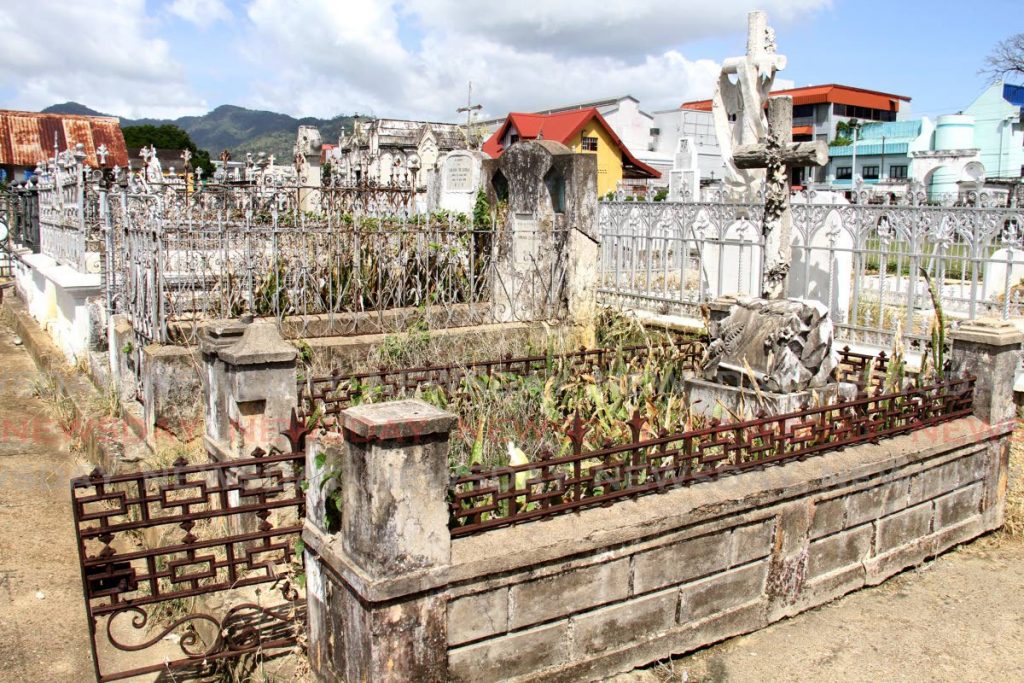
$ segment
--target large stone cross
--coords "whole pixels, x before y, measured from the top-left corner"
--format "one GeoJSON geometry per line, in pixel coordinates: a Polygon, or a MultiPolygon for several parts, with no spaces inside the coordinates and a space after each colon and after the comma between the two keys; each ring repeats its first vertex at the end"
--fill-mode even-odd
{"type": "Polygon", "coordinates": [[[828,162],[827,144],[823,141],[793,143],[792,137],[792,97],[785,96],[768,99],[768,135],[763,143],[739,146],[734,152],[734,162],[739,169],[765,168],[765,207],[762,228],[764,242],[762,254],[762,298],[779,299],[784,297],[786,277],[790,266],[792,219],[790,200],[789,169],[794,167],[823,166],[828,162]]]}

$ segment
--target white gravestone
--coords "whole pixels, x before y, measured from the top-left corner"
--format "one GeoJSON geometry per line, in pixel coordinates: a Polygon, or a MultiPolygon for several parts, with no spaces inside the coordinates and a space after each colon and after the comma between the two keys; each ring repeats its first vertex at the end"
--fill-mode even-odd
{"type": "Polygon", "coordinates": [[[1021,282],[1024,277],[1024,250],[1012,248],[1003,248],[995,251],[985,263],[983,287],[984,291],[983,299],[989,300],[1004,296],[1008,287],[1012,288],[1021,282]]]}
{"type": "Polygon", "coordinates": [[[787,292],[788,297],[814,300],[823,303],[829,308],[834,323],[845,324],[850,320],[850,302],[852,286],[854,239],[851,233],[842,227],[841,220],[837,212],[833,211],[826,216],[823,225],[815,227],[809,238],[809,249],[804,248],[804,235],[799,231],[794,232],[792,243],[792,264],[788,273],[787,292]]]}
{"type": "Polygon", "coordinates": [[[697,148],[692,139],[683,137],[678,140],[678,147],[674,160],[674,166],[670,174],[670,201],[699,201],[700,173],[698,162],[697,148]]]}
{"type": "Polygon", "coordinates": [[[472,214],[478,192],[481,186],[481,167],[484,154],[470,150],[456,150],[447,154],[441,162],[441,188],[439,205],[441,209],[468,215],[472,214]]]}
{"type": "Polygon", "coordinates": [[[758,225],[748,220],[740,220],[729,224],[721,234],[713,230],[698,231],[696,235],[704,241],[699,242],[701,270],[705,291],[710,299],[726,295],[759,296],[761,289],[761,272],[762,249],[758,241],[758,225]]]}

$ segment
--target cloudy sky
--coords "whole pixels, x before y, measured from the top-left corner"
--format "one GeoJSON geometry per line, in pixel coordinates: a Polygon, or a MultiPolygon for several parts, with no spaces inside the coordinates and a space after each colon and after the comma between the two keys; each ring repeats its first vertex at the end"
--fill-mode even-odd
{"type": "Polygon", "coordinates": [[[466,98],[467,81],[474,84],[473,99],[494,115],[630,93],[649,111],[674,107],[684,100],[709,97],[721,59],[743,53],[747,10],[766,9],[790,66],[779,76],[800,85],[835,82],[909,95],[916,114],[936,115],[966,107],[985,85],[976,72],[993,44],[1019,29],[1019,0],[975,0],[973,13],[936,0],[510,0],[98,0],[38,0],[28,3],[5,0],[0,12],[0,107],[34,110],[70,99],[102,111],[132,117],[201,114],[220,104],[234,104],[298,115],[330,116],[348,112],[450,121],[466,98]]]}

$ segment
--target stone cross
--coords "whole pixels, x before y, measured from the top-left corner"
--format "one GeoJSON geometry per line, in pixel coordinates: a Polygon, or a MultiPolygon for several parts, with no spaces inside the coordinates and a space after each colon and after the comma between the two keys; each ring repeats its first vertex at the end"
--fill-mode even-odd
{"type": "Polygon", "coordinates": [[[184,149],[180,157],[184,162],[184,168],[186,173],[191,169],[190,160],[192,157],[192,153],[188,149],[184,149]]]}
{"type": "Polygon", "coordinates": [[[712,102],[712,118],[726,173],[725,181],[732,194],[744,197],[757,193],[761,185],[763,173],[760,169],[739,169],[734,161],[734,150],[739,146],[760,143],[767,135],[764,107],[777,72],[785,68],[787,58],[776,53],[774,33],[767,23],[765,12],[756,11],[748,13],[748,36],[745,56],[724,59],[712,102]]]}
{"type": "Polygon", "coordinates": [[[738,147],[734,152],[734,162],[739,169],[765,168],[765,207],[762,228],[764,243],[762,254],[762,298],[777,299],[784,297],[786,277],[790,266],[792,218],[790,199],[789,169],[794,167],[823,166],[828,162],[827,144],[823,141],[793,143],[792,137],[792,97],[772,97],[768,103],[768,134],[763,143],[738,147]]]}
{"type": "Polygon", "coordinates": [[[101,144],[96,150],[96,156],[98,157],[101,167],[106,165],[107,156],[109,155],[109,150],[105,144],[101,144]]]}

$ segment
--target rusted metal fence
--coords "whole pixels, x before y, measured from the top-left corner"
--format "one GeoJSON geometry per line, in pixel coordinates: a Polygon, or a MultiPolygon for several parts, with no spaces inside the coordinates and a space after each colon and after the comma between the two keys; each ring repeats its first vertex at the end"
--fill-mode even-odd
{"type": "Polygon", "coordinates": [[[790,413],[725,424],[713,421],[705,428],[643,440],[639,437],[646,421],[638,412],[628,424],[633,437],[630,442],[593,450],[583,448],[589,425],[577,415],[566,427],[564,436],[572,442],[572,454],[524,464],[487,469],[476,467],[468,474],[454,479],[449,494],[452,536],[459,536],[660,491],[770,464],[792,460],[913,431],[971,414],[974,378],[964,377],[884,394],[881,385],[855,399],[790,413]]]}
{"type": "Polygon", "coordinates": [[[159,671],[209,674],[222,661],[248,653],[269,652],[295,646],[304,624],[304,599],[289,578],[302,559],[295,547],[300,537],[304,513],[302,430],[292,453],[267,454],[257,450],[250,458],[194,465],[179,460],[171,468],[107,476],[98,471],[70,482],[77,542],[96,676],[99,681],[111,681],[159,671]],[[214,594],[231,597],[209,601],[214,594]]]}
{"type": "MultiPolygon", "coordinates": [[[[577,373],[585,373],[597,369],[606,370],[617,357],[646,353],[650,347],[643,345],[634,345],[621,348],[582,349],[576,352],[518,357],[472,362],[460,365],[441,365],[391,370],[383,369],[376,372],[344,373],[337,371],[329,375],[309,378],[299,383],[299,416],[307,420],[316,414],[324,418],[332,418],[351,405],[368,399],[377,402],[397,399],[415,393],[419,388],[436,387],[449,392],[457,388],[464,379],[473,375],[487,377],[497,373],[525,376],[544,374],[556,363],[568,363],[577,373]]],[[[704,341],[695,339],[680,342],[675,345],[692,369],[696,370],[704,350],[704,341]]],[[[334,426],[334,420],[328,419],[327,426],[334,426]]]]}

